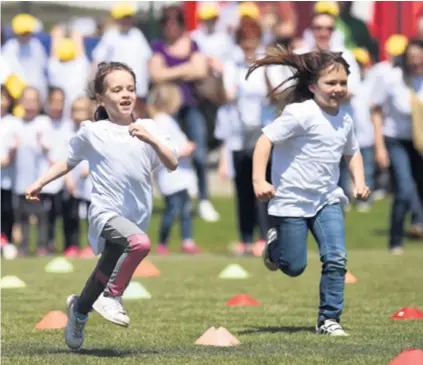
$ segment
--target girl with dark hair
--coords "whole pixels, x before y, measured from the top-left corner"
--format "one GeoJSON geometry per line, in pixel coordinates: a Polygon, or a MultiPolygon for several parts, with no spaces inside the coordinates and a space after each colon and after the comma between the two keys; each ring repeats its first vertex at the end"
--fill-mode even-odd
{"type": "Polygon", "coordinates": [[[66,174],[85,159],[89,162],[90,176],[93,187],[89,212],[89,239],[95,254],[103,253],[80,296],[72,295],[67,298],[68,314],[68,321],[65,331],[65,341],[70,348],[75,350],[81,348],[84,340],[84,328],[88,318],[88,314],[93,308],[106,319],[114,323],[125,327],[129,326],[129,319],[122,305],[122,296],[136,268],[149,252],[151,247],[150,239],[146,234],[152,211],[152,198],[153,190],[151,178],[152,171],[162,164],[170,170],[175,170],[178,164],[177,152],[170,146],[170,139],[159,131],[152,120],[144,119],[133,122],[133,113],[136,101],[136,80],[134,72],[126,65],[117,62],[99,63],[93,86],[93,90],[98,106],[94,116],[95,122],[85,121],[69,143],[67,159],[57,162],[24,192],[28,200],[39,200],[38,195],[46,184],[66,174]]]}
{"type": "MultiPolygon", "coordinates": [[[[423,41],[411,39],[404,54],[399,60],[399,67],[394,68],[390,73],[385,74],[384,79],[380,78],[380,83],[375,90],[372,101],[374,105],[373,118],[375,133],[375,153],[376,161],[381,168],[390,166],[393,173],[394,183],[394,197],[391,215],[391,222],[389,246],[391,253],[399,255],[403,254],[403,243],[404,223],[406,216],[412,205],[412,200],[419,199],[423,203],[423,151],[418,151],[415,137],[419,137],[413,130],[413,123],[421,123],[422,117],[421,110],[423,101],[423,41]]],[[[420,142],[423,137],[420,135],[420,142]]]]}
{"type": "Polygon", "coordinates": [[[339,322],[344,303],[344,282],[347,262],[345,240],[344,216],[341,205],[348,200],[342,189],[337,185],[340,171],[339,165],[342,157],[346,159],[355,186],[354,197],[361,200],[367,200],[371,192],[365,184],[363,162],[354,132],[351,107],[343,102],[348,93],[347,81],[349,66],[340,53],[317,51],[300,55],[285,51],[279,50],[256,62],[249,70],[249,74],[263,66],[276,65],[290,66],[293,70],[293,76],[284,83],[294,82],[281,93],[286,106],[280,116],[270,124],[263,128],[263,133],[256,145],[253,158],[253,182],[256,195],[261,202],[270,200],[268,211],[273,220],[273,228],[269,231],[263,255],[265,266],[272,271],[280,270],[291,277],[299,276],[305,270],[307,262],[307,238],[309,229],[315,238],[319,247],[322,264],[322,274],[320,284],[320,303],[316,329],[316,333],[334,336],[346,336],[339,322]],[[272,185],[266,181],[266,167],[272,148],[272,185]]]}

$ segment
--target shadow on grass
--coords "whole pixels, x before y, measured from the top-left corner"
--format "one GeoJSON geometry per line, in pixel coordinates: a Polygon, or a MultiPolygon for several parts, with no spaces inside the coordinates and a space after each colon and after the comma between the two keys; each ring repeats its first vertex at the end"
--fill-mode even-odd
{"type": "Polygon", "coordinates": [[[262,333],[286,333],[290,334],[300,332],[313,332],[314,334],[315,329],[314,327],[292,326],[284,326],[280,327],[272,326],[270,327],[258,327],[252,328],[238,332],[239,335],[257,334],[262,333]]]}

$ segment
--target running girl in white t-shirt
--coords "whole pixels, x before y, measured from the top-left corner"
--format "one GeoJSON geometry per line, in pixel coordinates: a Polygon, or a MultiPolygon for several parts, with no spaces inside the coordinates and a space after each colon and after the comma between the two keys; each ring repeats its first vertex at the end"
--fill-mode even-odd
{"type": "Polygon", "coordinates": [[[340,318],[344,303],[344,281],[346,270],[346,256],[344,218],[341,204],[348,201],[343,191],[338,185],[340,160],[343,156],[347,161],[354,184],[354,197],[361,200],[367,200],[371,192],[365,184],[363,161],[354,132],[351,107],[343,103],[348,93],[347,81],[349,66],[340,53],[325,51],[316,51],[300,55],[280,50],[256,62],[249,72],[266,65],[282,65],[291,67],[295,73],[288,81],[295,82],[282,93],[287,105],[279,117],[263,129],[263,134],[257,142],[253,158],[253,182],[256,195],[262,201],[270,200],[268,213],[273,219],[273,228],[269,230],[267,244],[263,253],[265,265],[271,271],[279,270],[292,277],[299,276],[307,266],[307,236],[310,229],[319,247],[322,264],[322,275],[320,285],[320,304],[316,332],[333,336],[342,336],[346,335],[340,324],[340,318]],[[272,147],[272,185],[265,181],[265,171],[272,147]]]}
{"type": "Polygon", "coordinates": [[[28,200],[38,200],[38,195],[46,184],[66,174],[85,159],[89,162],[90,176],[93,186],[89,216],[89,239],[95,253],[102,253],[97,265],[80,296],[72,295],[67,299],[68,311],[68,321],[65,331],[65,341],[71,349],[80,349],[84,340],[84,328],[88,318],[88,314],[93,308],[106,319],[114,323],[125,327],[129,326],[129,319],[122,305],[122,296],[136,268],[149,252],[151,247],[150,240],[146,234],[152,211],[152,185],[151,174],[161,163],[171,170],[175,170],[178,164],[177,152],[169,145],[170,140],[156,128],[154,121],[147,119],[133,121],[132,115],[136,100],[136,80],[134,72],[127,65],[117,62],[99,63],[93,86],[98,107],[94,115],[94,122],[88,121],[83,122],[77,134],[70,141],[67,159],[56,163],[25,191],[28,200]]]}

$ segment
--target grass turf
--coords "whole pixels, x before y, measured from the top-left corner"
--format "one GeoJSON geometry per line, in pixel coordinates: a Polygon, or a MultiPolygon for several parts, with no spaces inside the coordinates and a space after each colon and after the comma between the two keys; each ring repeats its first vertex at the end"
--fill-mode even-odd
{"type": "MultiPolygon", "coordinates": [[[[107,322],[94,312],[87,323],[85,350],[78,354],[71,354],[64,343],[62,330],[43,331],[34,329],[35,324],[52,309],[65,311],[64,300],[69,293],[79,293],[96,261],[72,260],[76,272],[69,274],[46,274],[43,269],[49,258],[30,258],[2,262],[2,275],[17,275],[29,286],[25,289],[3,289],[2,294],[2,363],[18,365],[29,364],[116,364],[197,364],[363,364],[367,365],[386,364],[404,349],[415,347],[423,349],[423,321],[393,321],[388,318],[402,307],[418,307],[423,310],[423,294],[421,287],[423,272],[423,251],[420,243],[408,243],[405,256],[396,257],[386,253],[386,229],[388,202],[377,203],[372,213],[359,215],[353,212],[347,216],[349,270],[359,278],[355,285],[347,285],[343,321],[345,328],[352,336],[345,338],[332,338],[317,336],[313,333],[317,312],[320,267],[314,244],[310,245],[309,265],[302,277],[291,279],[281,274],[267,272],[258,258],[244,258],[236,259],[222,255],[150,257],[151,261],[161,270],[161,277],[137,279],[152,295],[152,300],[125,301],[125,306],[131,318],[131,328],[123,329],[107,322]],[[210,326],[223,326],[241,341],[241,345],[229,348],[217,348],[194,345],[194,341],[210,326]],[[229,263],[239,263],[251,274],[250,278],[242,280],[221,280],[218,275],[229,263]],[[226,307],[225,302],[238,293],[247,293],[260,302],[260,307],[226,307]]],[[[226,219],[217,225],[198,223],[196,229],[198,240],[209,252],[226,252],[226,243],[236,238],[232,202],[221,198],[215,202],[226,219]]],[[[152,224],[153,232],[158,223],[155,215],[152,224]]]]}

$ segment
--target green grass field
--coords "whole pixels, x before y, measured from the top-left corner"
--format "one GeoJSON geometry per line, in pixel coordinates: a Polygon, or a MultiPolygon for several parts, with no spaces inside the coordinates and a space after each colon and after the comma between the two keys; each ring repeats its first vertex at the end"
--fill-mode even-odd
{"type": "MultiPolygon", "coordinates": [[[[405,256],[392,256],[386,250],[386,230],[389,211],[388,201],[378,202],[371,214],[349,213],[347,219],[349,269],[358,279],[357,284],[346,286],[346,304],[343,317],[343,326],[352,336],[344,338],[333,338],[318,336],[313,333],[317,313],[320,266],[315,244],[310,240],[309,266],[302,276],[292,279],[281,274],[266,271],[259,258],[234,258],[227,254],[227,243],[236,239],[233,203],[225,199],[215,199],[216,205],[225,219],[219,224],[196,223],[196,239],[207,254],[196,257],[177,255],[162,257],[151,255],[149,259],[161,270],[161,277],[137,279],[151,294],[153,299],[125,301],[125,306],[131,318],[131,326],[127,329],[116,327],[93,312],[87,325],[85,348],[81,353],[72,354],[63,342],[63,330],[40,331],[33,328],[50,310],[65,310],[65,299],[69,293],[79,293],[96,261],[90,260],[71,260],[76,270],[70,274],[46,274],[43,267],[52,258],[28,258],[2,262],[2,275],[16,275],[28,284],[26,289],[3,289],[2,294],[2,363],[15,365],[32,364],[52,365],[61,364],[169,364],[174,365],[231,364],[235,365],[256,364],[350,364],[377,365],[386,364],[404,349],[415,347],[423,349],[423,320],[393,321],[388,318],[403,307],[417,307],[423,311],[423,243],[407,241],[405,256]],[[205,347],[193,344],[210,326],[223,326],[239,339],[241,345],[228,348],[205,347]],[[239,263],[251,274],[250,278],[241,280],[224,280],[217,277],[229,263],[239,263]],[[225,302],[235,295],[246,292],[262,304],[257,307],[226,307],[225,302]]],[[[158,216],[154,215],[151,236],[156,237],[158,216]]],[[[174,249],[178,250],[177,230],[175,230],[174,249]]]]}

